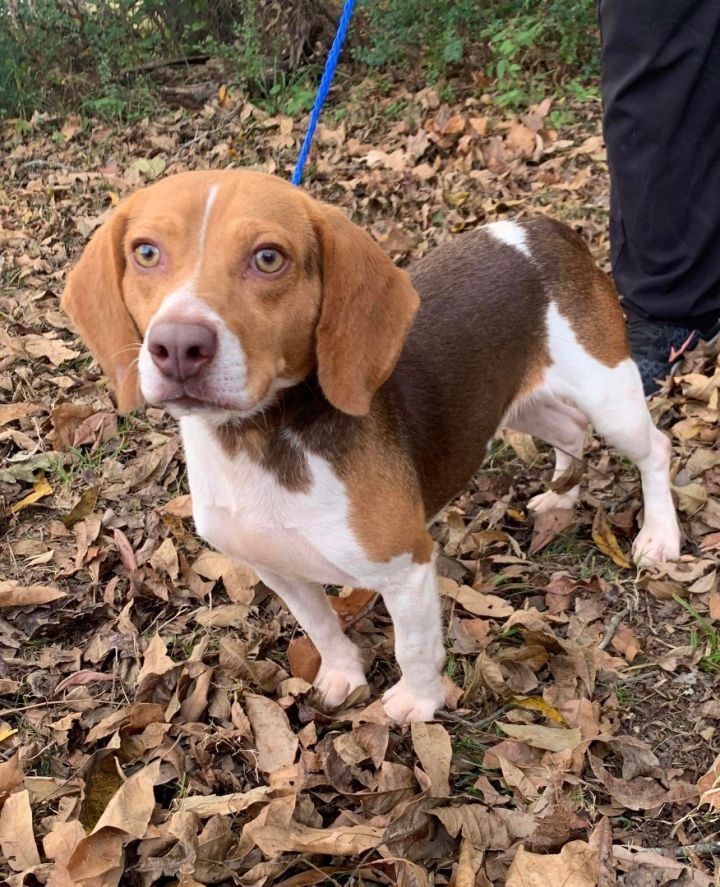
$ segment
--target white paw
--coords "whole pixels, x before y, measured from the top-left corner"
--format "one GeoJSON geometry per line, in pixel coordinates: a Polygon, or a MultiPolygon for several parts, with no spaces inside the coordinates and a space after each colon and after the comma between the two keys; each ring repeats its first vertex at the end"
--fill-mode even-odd
{"type": "Polygon", "coordinates": [[[680,530],[673,515],[673,521],[649,523],[645,524],[636,538],[632,548],[633,560],[639,566],[649,566],[677,560],[680,554],[681,540],[680,530]]]}
{"type": "Polygon", "coordinates": [[[349,662],[345,667],[327,667],[322,664],[314,681],[314,685],[318,692],[323,706],[328,709],[333,709],[341,705],[353,690],[367,683],[362,667],[354,662],[349,662]]]}
{"type": "Polygon", "coordinates": [[[563,494],[559,494],[551,490],[549,490],[533,497],[528,503],[528,510],[536,514],[541,514],[554,509],[573,509],[577,501],[578,495],[569,491],[563,494]]]}
{"type": "Polygon", "coordinates": [[[389,718],[402,725],[415,721],[425,722],[433,720],[436,711],[445,705],[445,696],[441,681],[439,677],[420,693],[409,688],[403,677],[384,694],[382,700],[385,711],[389,718]]]}

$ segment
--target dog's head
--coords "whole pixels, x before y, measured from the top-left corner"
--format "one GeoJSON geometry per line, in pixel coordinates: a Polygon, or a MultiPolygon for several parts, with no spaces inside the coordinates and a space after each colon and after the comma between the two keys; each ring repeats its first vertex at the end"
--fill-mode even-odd
{"type": "Polygon", "coordinates": [[[224,418],[252,415],[271,402],[279,389],[296,384],[315,369],[326,398],[339,410],[359,416],[368,412],[372,396],[394,368],[419,302],[406,274],[395,267],[373,240],[338,210],[318,202],[281,180],[251,170],[181,173],[139,191],[125,201],[94,236],[68,280],[61,303],[115,387],[119,410],[127,411],[145,402],[166,405],[177,416],[198,410],[224,418]]]}

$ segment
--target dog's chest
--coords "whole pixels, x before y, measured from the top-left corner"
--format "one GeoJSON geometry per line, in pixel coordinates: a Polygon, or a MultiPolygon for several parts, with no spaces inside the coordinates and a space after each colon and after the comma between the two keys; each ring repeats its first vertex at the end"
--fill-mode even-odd
{"type": "Polygon", "coordinates": [[[269,570],[283,575],[328,584],[358,583],[371,566],[350,527],[348,498],[343,485],[327,461],[311,454],[305,454],[311,479],[306,490],[299,492],[284,487],[272,472],[265,469],[244,452],[228,456],[213,432],[197,417],[181,419],[181,430],[193,503],[193,515],[198,533],[219,551],[261,570],[269,570]]]}

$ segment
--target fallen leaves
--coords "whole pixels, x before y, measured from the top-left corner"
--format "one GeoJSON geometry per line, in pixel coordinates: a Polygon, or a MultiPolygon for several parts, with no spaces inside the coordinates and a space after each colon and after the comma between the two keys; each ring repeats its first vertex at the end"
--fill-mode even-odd
{"type": "Polygon", "coordinates": [[[18,582],[12,581],[0,582],[0,607],[36,606],[52,602],[67,596],[67,593],[59,589],[49,586],[36,585],[30,586],[21,586],[18,582]]]}
{"type": "Polygon", "coordinates": [[[253,694],[246,694],[245,699],[246,709],[257,747],[258,766],[263,772],[271,774],[280,769],[289,767],[293,764],[298,747],[298,739],[291,729],[286,715],[278,704],[271,699],[253,694]]]}
{"type": "Polygon", "coordinates": [[[4,856],[13,870],[21,873],[41,863],[35,842],[30,801],[28,790],[23,790],[10,795],[6,800],[0,813],[0,847],[4,856]]]}
{"type": "Polygon", "coordinates": [[[528,852],[521,845],[515,856],[507,878],[506,887],[583,887],[597,887],[599,875],[598,853],[582,841],[573,841],[564,846],[559,854],[541,855],[528,852]]]}
{"type": "MultiPolygon", "coordinates": [[[[710,760],[715,731],[712,631],[720,614],[717,575],[720,534],[719,369],[714,351],[691,354],[653,407],[674,443],[673,479],[689,542],[683,561],[635,579],[626,559],[641,509],[635,472],[593,439],[582,478],[578,461],[554,483],[547,448],[526,436],[509,434],[467,492],[435,524],[456,710],[402,732],[387,722],[378,697],[396,678],[388,616],[372,590],[342,589],[330,602],[367,660],[371,694],[332,714],[318,710],[310,685],[320,665],[316,650],[252,570],[206,548],[196,536],[176,429],[158,409],[117,420],[107,386],[57,307],[57,291],[80,242],[131,189],[168,171],[237,162],[280,171],[292,161],[301,135],[298,119],[270,115],[215,83],[203,112],[171,115],[124,128],[39,116],[20,128],[7,124],[2,260],[15,281],[2,295],[10,331],[0,330],[0,391],[14,402],[0,404],[0,500],[12,512],[0,574],[0,806],[0,849],[15,879],[57,887],[113,887],[127,879],[153,883],[311,884],[347,879],[350,870],[369,883],[588,887],[658,887],[674,878],[700,885],[700,871],[674,859],[678,840],[671,827],[695,804],[690,842],[712,835],[718,766],[710,760]],[[527,502],[545,487],[561,492],[581,481],[579,508],[528,517],[527,502]],[[21,166],[29,157],[60,158],[63,168],[21,166]],[[688,598],[697,617],[675,601],[688,598]]],[[[414,94],[407,85],[399,95],[362,99],[336,128],[320,127],[310,191],[351,211],[388,254],[405,263],[458,231],[531,209],[570,219],[604,261],[607,254],[605,156],[595,117],[553,133],[547,127],[548,101],[517,118],[470,93],[447,105],[431,87],[414,94]],[[400,119],[384,112],[397,99],[407,110],[400,119]]]]}
{"type": "Polygon", "coordinates": [[[498,726],[510,737],[526,742],[530,747],[555,752],[567,750],[571,751],[578,747],[582,739],[582,734],[580,728],[566,729],[559,727],[545,727],[538,725],[507,724],[499,721],[498,726]]]}

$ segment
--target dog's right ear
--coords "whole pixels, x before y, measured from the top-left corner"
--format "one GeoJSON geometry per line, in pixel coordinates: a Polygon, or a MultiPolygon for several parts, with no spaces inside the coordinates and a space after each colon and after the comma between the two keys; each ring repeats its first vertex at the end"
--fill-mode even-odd
{"type": "Polygon", "coordinates": [[[76,266],[70,273],[61,300],[61,305],[70,317],[82,338],[109,378],[116,393],[118,411],[124,414],[144,403],[139,388],[137,360],[142,338],[125,305],[122,288],[125,265],[123,242],[128,216],[128,207],[126,202],[115,211],[112,217],[95,233],[76,266]]]}

